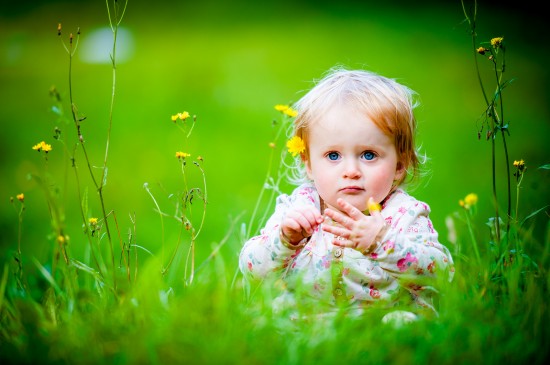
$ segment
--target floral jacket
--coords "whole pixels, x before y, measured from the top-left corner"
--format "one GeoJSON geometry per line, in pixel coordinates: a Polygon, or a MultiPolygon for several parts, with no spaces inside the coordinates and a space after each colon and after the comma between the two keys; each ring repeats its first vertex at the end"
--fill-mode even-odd
{"type": "Polygon", "coordinates": [[[450,281],[454,271],[452,258],[448,249],[438,241],[438,236],[429,218],[430,206],[417,200],[401,189],[397,189],[384,200],[381,213],[389,227],[376,250],[367,256],[351,248],[341,248],[332,244],[333,235],[322,230],[320,225],[305,246],[295,251],[286,247],[280,242],[280,224],[290,206],[313,205],[320,209],[320,199],[313,185],[303,184],[294,190],[290,196],[283,194],[277,198],[275,211],[259,235],[247,241],[241,251],[239,261],[240,269],[246,280],[261,280],[270,277],[282,280],[286,289],[284,296],[292,296],[292,303],[309,298],[332,306],[343,304],[362,309],[371,304],[384,302],[390,306],[396,306],[406,302],[419,309],[424,308],[435,312],[432,300],[436,291],[433,286],[437,273],[447,274],[450,281]]]}

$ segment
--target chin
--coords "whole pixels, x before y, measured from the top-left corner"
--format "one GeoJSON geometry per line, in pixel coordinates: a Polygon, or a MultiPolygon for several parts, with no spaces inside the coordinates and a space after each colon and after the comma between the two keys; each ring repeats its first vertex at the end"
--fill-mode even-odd
{"type": "Polygon", "coordinates": [[[352,205],[356,208],[363,212],[367,209],[367,198],[363,199],[362,197],[354,196],[343,197],[344,200],[352,205]]]}

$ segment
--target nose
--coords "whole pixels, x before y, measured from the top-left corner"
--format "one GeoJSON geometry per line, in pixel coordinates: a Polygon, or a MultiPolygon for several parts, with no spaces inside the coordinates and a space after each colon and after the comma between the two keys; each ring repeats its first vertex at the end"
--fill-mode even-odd
{"type": "Polygon", "coordinates": [[[359,166],[358,161],[351,159],[347,161],[346,161],[344,165],[343,176],[344,178],[353,179],[357,179],[361,177],[361,172],[359,166]]]}

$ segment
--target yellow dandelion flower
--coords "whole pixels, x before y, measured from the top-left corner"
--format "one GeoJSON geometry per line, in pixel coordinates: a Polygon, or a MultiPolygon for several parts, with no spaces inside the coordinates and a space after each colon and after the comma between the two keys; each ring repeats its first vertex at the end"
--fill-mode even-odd
{"type": "Polygon", "coordinates": [[[519,169],[517,170],[523,170],[525,168],[525,164],[524,160],[522,160],[516,161],[518,160],[514,161],[513,165],[517,168],[519,169]]]}
{"type": "Polygon", "coordinates": [[[497,48],[501,46],[503,41],[503,37],[494,37],[496,38],[492,38],[490,42],[492,47],[497,48]]]}
{"type": "Polygon", "coordinates": [[[275,105],[275,108],[277,111],[284,112],[290,107],[287,105],[277,104],[279,105],[275,105]]]}
{"type": "Polygon", "coordinates": [[[52,149],[51,145],[46,143],[43,141],[40,142],[32,147],[33,150],[39,151],[43,151],[46,153],[50,152],[52,149]]]}
{"type": "Polygon", "coordinates": [[[287,141],[286,145],[288,149],[288,152],[292,154],[293,157],[304,152],[305,150],[305,145],[303,141],[300,137],[296,136],[294,136],[288,141],[287,141]]]}
{"type": "Polygon", "coordinates": [[[177,151],[175,155],[176,158],[181,159],[185,159],[186,157],[190,157],[191,155],[191,154],[179,151],[177,151]]]}
{"type": "Polygon", "coordinates": [[[92,226],[96,226],[98,222],[98,218],[92,217],[90,219],[89,217],[89,221],[88,219],[90,225],[92,226]]]}
{"type": "Polygon", "coordinates": [[[24,202],[24,198],[25,198],[23,193],[19,194],[17,194],[16,197],[20,202],[24,202]]]}
{"type": "Polygon", "coordinates": [[[473,193],[469,193],[464,199],[466,205],[471,206],[475,205],[478,201],[478,197],[477,194],[473,193]]]}
{"type": "Polygon", "coordinates": [[[476,205],[478,201],[478,197],[477,194],[473,193],[469,193],[464,199],[459,200],[459,205],[464,208],[464,209],[469,210],[474,206],[476,205]]]}
{"type": "Polygon", "coordinates": [[[42,147],[41,145],[42,151],[44,151],[46,153],[50,152],[52,149],[51,145],[49,144],[45,144],[47,143],[42,142],[42,147]]]}
{"type": "Polygon", "coordinates": [[[289,107],[287,109],[283,111],[284,114],[290,117],[296,117],[298,113],[297,112],[297,111],[289,107]]]}
{"type": "Polygon", "coordinates": [[[172,121],[175,122],[179,119],[183,121],[184,121],[190,117],[190,114],[186,111],[185,111],[181,113],[177,113],[176,115],[172,115],[171,118],[172,121]]]}

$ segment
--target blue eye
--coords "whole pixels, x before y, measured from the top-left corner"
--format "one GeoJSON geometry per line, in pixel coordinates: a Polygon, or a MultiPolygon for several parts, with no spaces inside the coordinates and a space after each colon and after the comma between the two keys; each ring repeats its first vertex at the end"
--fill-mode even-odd
{"type": "Polygon", "coordinates": [[[339,156],[340,155],[336,152],[329,152],[327,155],[328,159],[332,161],[334,161],[338,160],[339,156]]]}
{"type": "Polygon", "coordinates": [[[370,151],[367,151],[363,153],[362,157],[367,160],[372,160],[376,157],[375,153],[374,153],[370,151]]]}

